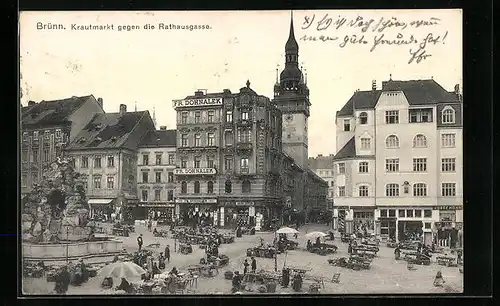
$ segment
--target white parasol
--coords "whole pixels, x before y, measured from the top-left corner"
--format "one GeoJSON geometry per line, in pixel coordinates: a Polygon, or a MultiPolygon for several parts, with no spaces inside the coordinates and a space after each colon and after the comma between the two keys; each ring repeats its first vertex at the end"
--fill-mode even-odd
{"type": "Polygon", "coordinates": [[[316,232],[312,232],[305,235],[306,238],[311,239],[316,239],[317,237],[324,238],[326,236],[328,236],[329,235],[323,232],[314,231],[316,232]]]}
{"type": "Polygon", "coordinates": [[[108,277],[125,278],[141,276],[141,275],[146,273],[146,271],[138,265],[132,262],[128,261],[126,262],[118,262],[112,263],[104,267],[100,270],[98,274],[99,276],[108,277]]]}
{"type": "Polygon", "coordinates": [[[277,234],[297,234],[300,232],[292,228],[288,227],[283,227],[276,231],[277,234]]]}

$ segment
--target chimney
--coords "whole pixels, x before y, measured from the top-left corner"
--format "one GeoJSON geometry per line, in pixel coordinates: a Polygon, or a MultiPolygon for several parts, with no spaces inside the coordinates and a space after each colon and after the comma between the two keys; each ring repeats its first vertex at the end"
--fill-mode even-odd
{"type": "Polygon", "coordinates": [[[203,91],[199,90],[195,91],[194,95],[197,97],[202,96],[204,95],[203,91]]]}
{"type": "Polygon", "coordinates": [[[223,92],[225,94],[231,94],[231,91],[228,89],[224,89],[223,92]]]}
{"type": "Polygon", "coordinates": [[[167,130],[167,126],[160,126],[160,130],[162,131],[166,131],[167,130]]]}
{"type": "Polygon", "coordinates": [[[334,154],[329,154],[330,157],[334,157],[334,154]]]}
{"type": "Polygon", "coordinates": [[[103,100],[100,96],[97,100],[97,102],[102,109],[103,107],[103,100]]]}
{"type": "Polygon", "coordinates": [[[318,157],[322,157],[323,155],[322,154],[318,154],[318,157]]]}
{"type": "Polygon", "coordinates": [[[375,91],[376,91],[376,80],[372,80],[372,90],[375,91]]]}
{"type": "Polygon", "coordinates": [[[35,101],[31,101],[31,99],[28,103],[28,106],[32,106],[36,104],[36,102],[35,101]]]}
{"type": "Polygon", "coordinates": [[[123,116],[127,111],[127,106],[124,104],[120,104],[119,111],[120,116],[123,116]]]}
{"type": "Polygon", "coordinates": [[[459,95],[460,93],[460,85],[458,84],[456,84],[454,88],[454,90],[455,94],[459,95]]]}

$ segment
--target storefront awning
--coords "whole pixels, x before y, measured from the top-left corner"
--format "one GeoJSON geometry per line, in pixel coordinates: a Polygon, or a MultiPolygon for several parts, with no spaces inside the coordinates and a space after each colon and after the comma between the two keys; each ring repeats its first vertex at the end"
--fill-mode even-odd
{"type": "Polygon", "coordinates": [[[89,199],[88,202],[88,204],[95,205],[105,205],[109,204],[114,200],[112,199],[89,199]]]}

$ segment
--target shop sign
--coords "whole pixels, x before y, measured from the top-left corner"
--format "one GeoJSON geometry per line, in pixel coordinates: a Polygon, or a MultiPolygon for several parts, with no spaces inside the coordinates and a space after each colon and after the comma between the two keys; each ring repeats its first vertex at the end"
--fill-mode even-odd
{"type": "Polygon", "coordinates": [[[213,98],[195,99],[173,100],[173,107],[174,109],[179,108],[184,108],[202,106],[219,106],[223,105],[223,99],[224,98],[221,97],[217,98],[213,98]]]}
{"type": "Polygon", "coordinates": [[[453,206],[434,206],[433,209],[436,210],[462,210],[462,206],[460,205],[455,205],[453,206]]]}
{"type": "Polygon", "coordinates": [[[178,203],[182,203],[199,204],[213,204],[217,203],[217,199],[176,199],[175,202],[178,203]]]}
{"type": "Polygon", "coordinates": [[[216,173],[216,169],[214,168],[176,168],[178,169],[174,169],[174,174],[177,175],[215,175],[216,173]]]}
{"type": "Polygon", "coordinates": [[[173,208],[176,206],[173,204],[161,204],[155,203],[157,204],[139,204],[139,207],[143,207],[156,208],[173,208]]]}
{"type": "Polygon", "coordinates": [[[254,202],[235,202],[235,205],[238,206],[254,206],[254,202]]]}

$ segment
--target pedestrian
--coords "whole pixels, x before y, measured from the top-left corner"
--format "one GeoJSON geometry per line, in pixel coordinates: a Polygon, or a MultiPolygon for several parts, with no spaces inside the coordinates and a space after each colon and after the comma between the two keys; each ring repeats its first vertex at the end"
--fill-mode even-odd
{"type": "Polygon", "coordinates": [[[247,274],[248,270],[248,268],[249,264],[247,259],[245,259],[243,265],[244,265],[244,269],[243,273],[246,274],[247,274]]]}
{"type": "Polygon", "coordinates": [[[139,251],[141,251],[143,243],[143,241],[142,234],[140,234],[137,238],[138,247],[139,251]]]}
{"type": "Polygon", "coordinates": [[[59,273],[56,275],[56,279],[55,291],[59,294],[64,294],[67,292],[69,285],[71,281],[71,276],[67,269],[67,266],[63,266],[59,273]]]}
{"type": "Polygon", "coordinates": [[[434,281],[433,284],[436,287],[442,287],[445,282],[443,276],[442,278],[442,274],[441,271],[438,271],[437,273],[434,281]]]}
{"type": "Polygon", "coordinates": [[[351,254],[352,252],[352,246],[351,242],[349,242],[348,249],[348,254],[351,254]]]}
{"type": "Polygon", "coordinates": [[[152,221],[150,218],[147,222],[149,223],[147,223],[148,231],[152,232],[151,231],[152,225],[152,221]]]}
{"type": "Polygon", "coordinates": [[[396,261],[397,260],[401,259],[400,258],[400,250],[399,246],[397,246],[394,251],[396,261]]]}
{"type": "Polygon", "coordinates": [[[161,252],[158,258],[158,268],[161,270],[165,269],[165,257],[163,256],[163,252],[161,252]]]}
{"type": "Polygon", "coordinates": [[[169,264],[170,262],[170,249],[168,244],[165,249],[165,259],[166,259],[169,264]]]}
{"type": "Polygon", "coordinates": [[[257,268],[257,266],[256,259],[253,257],[251,257],[251,267],[252,273],[255,273],[257,268]]]}

